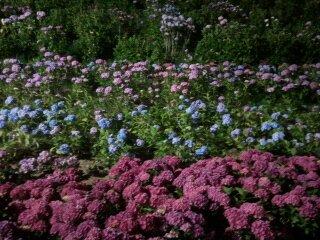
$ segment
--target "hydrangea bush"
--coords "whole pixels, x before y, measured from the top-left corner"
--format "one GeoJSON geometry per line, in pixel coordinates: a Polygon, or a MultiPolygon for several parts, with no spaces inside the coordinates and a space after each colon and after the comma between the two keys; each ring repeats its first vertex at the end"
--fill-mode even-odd
{"type": "Polygon", "coordinates": [[[81,63],[71,56],[62,56],[41,48],[43,59],[26,64],[16,59],[5,59],[2,63],[0,78],[1,80],[0,129],[3,148],[8,154],[7,159],[16,160],[31,152],[35,154],[42,150],[48,150],[60,154],[74,154],[87,159],[91,157],[103,158],[108,166],[120,156],[131,154],[144,158],[157,157],[172,154],[182,157],[186,160],[193,160],[210,155],[220,155],[252,148],[290,155],[311,153],[319,157],[320,126],[319,121],[319,63],[300,66],[284,64],[277,66],[262,64],[255,68],[248,65],[239,65],[226,61],[221,63],[193,64],[153,64],[146,61],[133,63],[127,62],[109,62],[99,59],[86,65],[81,63]],[[16,88],[21,89],[18,94],[16,88]]]}
{"type": "Polygon", "coordinates": [[[320,165],[319,160],[314,157],[301,156],[287,157],[252,150],[241,153],[239,156],[215,157],[203,160],[186,167],[179,158],[170,156],[145,161],[135,158],[123,157],[110,170],[107,176],[92,183],[82,180],[81,174],[74,169],[69,169],[64,172],[56,171],[47,177],[18,184],[7,183],[0,185],[1,210],[2,216],[0,234],[9,238],[11,233],[26,232],[55,235],[63,239],[213,239],[316,239],[319,234],[320,199],[319,194],[320,181],[319,177],[320,165]],[[12,231],[15,227],[20,230],[12,231]]]}

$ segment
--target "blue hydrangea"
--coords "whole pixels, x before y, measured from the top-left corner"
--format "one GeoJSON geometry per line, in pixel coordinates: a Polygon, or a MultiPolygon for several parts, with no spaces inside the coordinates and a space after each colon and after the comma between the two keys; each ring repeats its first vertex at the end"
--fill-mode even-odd
{"type": "Polygon", "coordinates": [[[38,106],[42,106],[43,102],[41,99],[36,99],[34,102],[35,105],[38,106]]]}
{"type": "Polygon", "coordinates": [[[108,150],[110,154],[115,154],[117,152],[118,148],[119,147],[113,144],[112,144],[108,146],[108,150]]]}
{"type": "Polygon", "coordinates": [[[38,126],[38,130],[42,132],[44,135],[45,133],[45,135],[50,133],[50,129],[49,129],[48,125],[47,125],[44,123],[40,123],[38,126]]]}
{"type": "Polygon", "coordinates": [[[108,144],[110,145],[114,143],[115,143],[115,139],[114,139],[112,134],[110,134],[107,140],[108,144]]]}
{"type": "Polygon", "coordinates": [[[117,119],[118,121],[122,121],[123,119],[124,118],[122,113],[118,113],[120,114],[117,114],[117,119]]]}
{"type": "Polygon", "coordinates": [[[137,116],[138,115],[138,111],[135,110],[131,112],[131,116],[137,116]]]}
{"type": "Polygon", "coordinates": [[[0,115],[7,116],[8,116],[8,115],[10,112],[10,110],[6,109],[1,109],[0,111],[0,115]]]}
{"type": "Polygon", "coordinates": [[[67,116],[64,118],[65,121],[70,122],[72,123],[76,121],[77,119],[76,115],[71,114],[67,116]]]}
{"type": "Polygon", "coordinates": [[[142,104],[138,106],[136,107],[138,108],[136,108],[138,112],[140,112],[146,109],[147,107],[147,106],[142,104]]]}
{"type": "Polygon", "coordinates": [[[196,150],[195,152],[196,156],[203,156],[207,154],[208,152],[208,148],[205,146],[203,146],[197,149],[196,150]]]}
{"type": "Polygon", "coordinates": [[[262,146],[264,146],[268,144],[268,141],[264,138],[260,139],[259,140],[259,144],[262,146]]]}
{"type": "Polygon", "coordinates": [[[103,118],[97,121],[98,125],[101,129],[106,129],[110,127],[111,125],[111,124],[110,120],[106,119],[107,118],[103,118]]]}
{"type": "Polygon", "coordinates": [[[201,109],[204,109],[206,106],[206,104],[200,100],[195,100],[197,101],[192,102],[190,106],[186,109],[186,113],[188,114],[192,114],[201,109]]]}
{"type": "Polygon", "coordinates": [[[174,132],[170,132],[168,135],[168,139],[171,140],[178,135],[174,132]]]}
{"type": "Polygon", "coordinates": [[[64,144],[60,145],[57,151],[59,154],[68,154],[70,151],[70,146],[67,144],[64,144]]]}
{"type": "Polygon", "coordinates": [[[285,135],[283,132],[276,132],[272,134],[272,140],[275,142],[280,141],[284,139],[285,135]]]}
{"type": "Polygon", "coordinates": [[[193,119],[194,120],[198,120],[200,117],[200,113],[197,111],[195,112],[191,115],[192,120],[193,119]]]}
{"type": "Polygon", "coordinates": [[[40,114],[40,112],[36,110],[32,110],[34,111],[30,111],[29,110],[28,115],[31,119],[33,119],[39,116],[40,114]]]}
{"type": "Polygon", "coordinates": [[[136,139],[136,144],[139,148],[140,147],[144,146],[145,142],[144,140],[140,139],[136,139]]]}
{"type": "Polygon", "coordinates": [[[184,143],[184,145],[188,147],[188,148],[192,148],[194,145],[193,141],[189,139],[190,140],[186,140],[184,143]]]}
{"type": "Polygon", "coordinates": [[[225,125],[230,125],[232,123],[232,119],[230,115],[231,114],[224,114],[222,117],[222,124],[225,125]]]}
{"type": "Polygon", "coordinates": [[[8,120],[12,122],[17,122],[19,119],[19,117],[17,113],[15,112],[10,112],[8,115],[8,120]]]}
{"type": "Polygon", "coordinates": [[[23,110],[27,112],[29,112],[31,110],[31,106],[29,105],[25,105],[22,107],[22,111],[23,110]]]}
{"type": "Polygon", "coordinates": [[[219,129],[219,125],[217,124],[213,124],[210,128],[210,132],[213,134],[219,129]]]}
{"type": "Polygon", "coordinates": [[[0,129],[1,129],[5,128],[6,124],[5,120],[0,120],[0,129]]]}
{"type": "Polygon", "coordinates": [[[235,130],[231,131],[231,134],[230,134],[232,138],[235,138],[239,136],[241,132],[241,130],[237,128],[238,129],[233,129],[235,130]]]}
{"type": "Polygon", "coordinates": [[[25,115],[26,117],[28,113],[29,112],[23,109],[20,109],[18,112],[18,117],[21,119],[25,117],[25,115]]]}
{"type": "Polygon", "coordinates": [[[256,140],[252,137],[247,137],[246,139],[246,143],[252,143],[256,140]]]}
{"type": "Polygon", "coordinates": [[[59,104],[53,104],[50,108],[52,112],[58,112],[60,109],[58,105],[59,104]]]}
{"type": "Polygon", "coordinates": [[[178,107],[179,110],[181,110],[185,109],[186,106],[184,104],[180,104],[178,107]]]}
{"type": "Polygon", "coordinates": [[[279,126],[279,124],[275,122],[271,121],[265,121],[267,122],[263,122],[261,126],[261,131],[267,131],[278,128],[279,126]]]}
{"type": "Polygon", "coordinates": [[[58,121],[54,119],[51,119],[48,123],[49,127],[52,128],[56,126],[58,126],[58,121]]]}
{"type": "Polygon", "coordinates": [[[224,103],[220,102],[219,103],[217,106],[216,110],[218,113],[222,113],[227,111],[227,110],[224,103]]]}
{"type": "Polygon", "coordinates": [[[4,100],[5,105],[9,105],[13,103],[14,103],[15,99],[11,96],[8,96],[5,101],[4,100]]]}
{"type": "Polygon", "coordinates": [[[123,128],[121,129],[120,129],[117,135],[117,140],[121,142],[124,142],[126,140],[127,136],[127,130],[123,128]]]}
{"type": "Polygon", "coordinates": [[[280,112],[276,112],[271,114],[271,118],[274,120],[278,120],[278,119],[281,115],[281,113],[280,112]]]}
{"type": "Polygon", "coordinates": [[[148,111],[145,109],[141,111],[140,114],[143,115],[147,114],[148,111]]]}
{"type": "Polygon", "coordinates": [[[178,145],[180,143],[181,139],[180,137],[173,137],[172,140],[172,144],[174,145],[178,145]]]}
{"type": "Polygon", "coordinates": [[[56,111],[45,110],[44,109],[43,114],[49,119],[53,117],[57,115],[55,114],[59,113],[56,111]]]}
{"type": "Polygon", "coordinates": [[[57,103],[59,110],[63,109],[65,105],[64,101],[61,101],[57,103]]]}
{"type": "Polygon", "coordinates": [[[20,128],[21,131],[25,133],[28,133],[29,129],[27,125],[21,125],[20,128]]]}

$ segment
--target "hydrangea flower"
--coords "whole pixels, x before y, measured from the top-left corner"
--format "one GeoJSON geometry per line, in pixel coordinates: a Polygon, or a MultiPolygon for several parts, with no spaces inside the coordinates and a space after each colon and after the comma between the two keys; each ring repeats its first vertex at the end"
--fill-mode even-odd
{"type": "Polygon", "coordinates": [[[222,117],[222,123],[223,125],[227,125],[227,126],[231,124],[232,123],[232,119],[230,114],[224,114],[222,117]]]}
{"type": "Polygon", "coordinates": [[[15,100],[12,96],[8,96],[5,101],[4,100],[5,105],[12,105],[10,104],[14,103],[15,100]]]}
{"type": "Polygon", "coordinates": [[[285,135],[283,132],[276,132],[272,134],[272,140],[275,142],[280,141],[284,139],[285,135]]]}
{"type": "Polygon", "coordinates": [[[174,145],[178,145],[180,143],[181,139],[180,137],[173,137],[172,140],[172,144],[174,145]]]}
{"type": "Polygon", "coordinates": [[[0,118],[0,129],[6,128],[5,127],[6,125],[6,121],[5,120],[1,120],[0,118]]]}
{"type": "Polygon", "coordinates": [[[189,148],[192,148],[194,145],[193,141],[190,139],[189,139],[185,141],[184,144],[186,146],[189,148]]]}
{"type": "Polygon", "coordinates": [[[145,140],[139,139],[136,140],[136,144],[139,148],[140,147],[144,146],[145,142],[143,141],[145,140]]]}
{"type": "Polygon", "coordinates": [[[63,119],[66,121],[71,123],[75,122],[77,118],[76,115],[71,114],[67,116],[63,119]]]}
{"type": "Polygon", "coordinates": [[[70,151],[70,146],[67,144],[64,144],[60,145],[57,151],[59,154],[68,154],[70,151]]]}
{"type": "Polygon", "coordinates": [[[111,124],[110,120],[109,120],[105,118],[101,118],[101,119],[97,121],[98,125],[101,129],[106,129],[110,127],[111,125],[111,124]]]}
{"type": "Polygon", "coordinates": [[[219,125],[217,124],[213,124],[210,128],[210,132],[213,134],[219,129],[219,125]]]}
{"type": "Polygon", "coordinates": [[[267,121],[268,122],[263,122],[261,126],[261,131],[270,131],[268,130],[279,128],[279,124],[275,122],[267,121]]]}
{"type": "Polygon", "coordinates": [[[117,135],[117,140],[121,142],[124,142],[126,140],[127,136],[127,130],[123,128],[121,129],[120,129],[117,135]]]}
{"type": "Polygon", "coordinates": [[[112,144],[110,146],[109,144],[108,150],[110,154],[113,154],[117,152],[118,148],[116,145],[112,144]]]}
{"type": "Polygon", "coordinates": [[[208,150],[209,149],[205,146],[203,146],[197,149],[196,150],[195,152],[196,156],[203,156],[207,154],[208,150]]]}
{"type": "Polygon", "coordinates": [[[235,130],[231,131],[231,134],[230,134],[232,138],[235,138],[239,136],[241,132],[241,130],[237,128],[238,129],[233,129],[235,130]]]}
{"type": "Polygon", "coordinates": [[[219,102],[216,109],[217,112],[220,113],[226,112],[227,110],[224,103],[223,102],[219,102]]]}

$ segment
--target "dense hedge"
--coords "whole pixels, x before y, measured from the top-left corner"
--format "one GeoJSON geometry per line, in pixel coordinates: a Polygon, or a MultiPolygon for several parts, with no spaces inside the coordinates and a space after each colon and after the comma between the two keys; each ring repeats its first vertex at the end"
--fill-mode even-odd
{"type": "Polygon", "coordinates": [[[98,240],[102,239],[121,240],[208,239],[256,239],[261,240],[284,239],[304,239],[317,240],[319,235],[320,205],[319,189],[320,183],[319,177],[320,163],[315,157],[280,157],[257,151],[247,151],[237,157],[213,158],[203,160],[186,167],[179,158],[170,156],[144,161],[135,158],[123,157],[110,170],[108,175],[93,184],[82,180],[83,176],[73,168],[64,172],[57,171],[45,177],[18,184],[8,183],[0,184],[0,235],[6,239],[13,240],[21,236],[30,236],[30,239],[50,239],[50,236],[57,236],[66,240],[98,240]]]}

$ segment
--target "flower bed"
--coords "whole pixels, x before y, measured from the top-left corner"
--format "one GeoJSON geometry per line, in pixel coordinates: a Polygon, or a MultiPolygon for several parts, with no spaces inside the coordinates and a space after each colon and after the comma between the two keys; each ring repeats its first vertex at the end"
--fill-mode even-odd
{"type": "Polygon", "coordinates": [[[9,239],[16,239],[12,234],[25,234],[36,233],[40,236],[56,235],[63,239],[164,239],[172,238],[179,239],[243,239],[316,239],[319,234],[320,199],[319,195],[320,179],[320,163],[317,158],[304,156],[284,157],[252,150],[241,153],[238,157],[216,157],[203,160],[186,167],[179,158],[168,156],[163,158],[144,161],[135,158],[123,157],[110,170],[108,175],[91,185],[88,181],[81,180],[81,174],[75,170],[57,171],[47,177],[18,184],[7,183],[0,185],[1,210],[2,216],[0,232],[9,239]]]}

